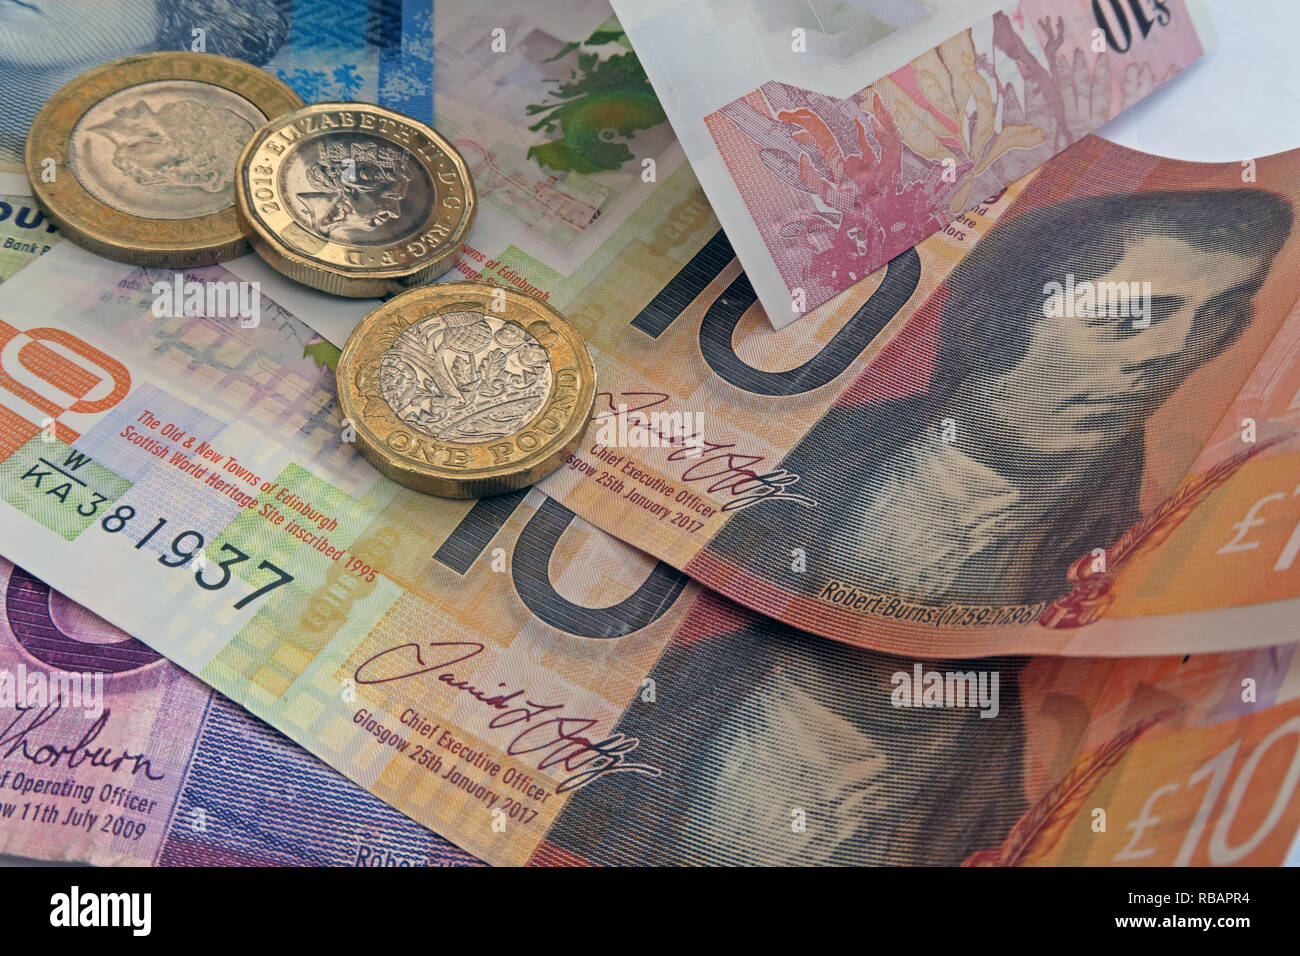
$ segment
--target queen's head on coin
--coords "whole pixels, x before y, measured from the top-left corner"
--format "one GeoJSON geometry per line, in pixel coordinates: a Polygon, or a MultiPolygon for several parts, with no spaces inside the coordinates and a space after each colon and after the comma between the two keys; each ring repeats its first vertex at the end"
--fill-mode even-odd
{"type": "Polygon", "coordinates": [[[37,202],[66,237],[103,256],[154,267],[199,266],[234,258],[248,249],[247,233],[235,210],[239,155],[247,142],[268,120],[301,107],[301,98],[281,80],[240,60],[200,52],[157,52],[128,57],[96,66],[75,78],[47,101],[33,123],[25,148],[24,164],[37,202]],[[47,175],[51,164],[62,162],[55,175],[47,175]]]}
{"type": "Polygon", "coordinates": [[[402,147],[373,138],[346,133],[320,138],[299,148],[282,170],[287,195],[292,198],[291,212],[300,225],[327,240],[365,245],[384,244],[402,240],[419,227],[423,219],[419,213],[432,204],[435,194],[431,181],[411,155],[402,147]]]}
{"type": "Polygon", "coordinates": [[[185,219],[208,214],[233,206],[235,167],[241,149],[266,116],[241,95],[214,85],[184,80],[167,80],[140,84],[109,96],[87,111],[73,129],[67,154],[74,176],[94,197],[123,213],[155,219],[185,219]]]}
{"type": "Polygon", "coordinates": [[[372,104],[342,101],[312,104],[263,126],[249,141],[237,164],[236,212],[254,247],[272,266],[295,280],[331,293],[359,297],[387,297],[445,274],[459,255],[474,221],[476,200],[468,169],[454,147],[431,127],[403,114],[372,104]]]}
{"type": "Polygon", "coordinates": [[[250,123],[232,111],[192,100],[183,100],[165,104],[155,113],[144,99],[121,110],[111,119],[89,129],[100,133],[114,142],[113,165],[141,185],[193,187],[209,193],[227,192],[233,178],[235,158],[252,131],[250,123]]]}

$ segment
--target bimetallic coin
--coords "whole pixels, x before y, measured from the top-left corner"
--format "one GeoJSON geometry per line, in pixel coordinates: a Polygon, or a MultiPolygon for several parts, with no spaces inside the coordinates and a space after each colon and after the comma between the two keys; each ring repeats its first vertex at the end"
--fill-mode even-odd
{"type": "Polygon", "coordinates": [[[453,498],[475,498],[510,491],[536,482],[560,466],[577,445],[589,421],[595,397],[595,373],[584,341],[561,314],[535,297],[483,283],[444,283],[411,290],[386,302],[367,315],[348,338],[337,367],[336,380],[343,417],[353,423],[358,448],[367,461],[392,480],[422,492],[453,498]]]}
{"type": "Polygon", "coordinates": [[[26,146],[26,169],[38,202],[67,238],[109,258],[147,266],[180,268],[224,261],[249,251],[248,241],[235,211],[236,166],[242,149],[267,120],[302,106],[300,98],[275,76],[240,61],[215,55],[183,52],[159,52],[115,61],[84,73],[55,94],[32,122],[26,146]]]}
{"type": "Polygon", "coordinates": [[[275,269],[300,282],[331,293],[359,297],[382,297],[437,278],[452,266],[476,217],[476,197],[467,167],[457,151],[435,131],[410,117],[373,105],[354,103],[315,104],[266,124],[247,145],[240,159],[236,198],[239,215],[249,230],[254,247],[275,269]]]}

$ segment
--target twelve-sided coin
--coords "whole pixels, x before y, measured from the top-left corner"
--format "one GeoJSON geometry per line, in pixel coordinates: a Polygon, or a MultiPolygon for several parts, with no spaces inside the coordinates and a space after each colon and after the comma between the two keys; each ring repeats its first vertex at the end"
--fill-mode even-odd
{"type": "Polygon", "coordinates": [[[252,245],[272,266],[291,278],[329,293],[361,297],[382,297],[437,278],[452,266],[473,223],[477,202],[468,169],[454,147],[428,126],[402,114],[373,105],[357,103],[325,103],[312,105],[268,123],[248,144],[239,162],[238,211],[251,233],[252,245]]]}

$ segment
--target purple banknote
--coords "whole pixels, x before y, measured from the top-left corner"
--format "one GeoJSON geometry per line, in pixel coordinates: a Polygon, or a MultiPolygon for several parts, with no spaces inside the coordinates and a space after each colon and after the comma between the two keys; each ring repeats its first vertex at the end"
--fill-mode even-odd
{"type": "Polygon", "coordinates": [[[51,860],[82,861],[108,865],[320,865],[375,866],[474,865],[476,859],[363,790],[264,723],[139,642],[0,557],[0,853],[51,860]]]}

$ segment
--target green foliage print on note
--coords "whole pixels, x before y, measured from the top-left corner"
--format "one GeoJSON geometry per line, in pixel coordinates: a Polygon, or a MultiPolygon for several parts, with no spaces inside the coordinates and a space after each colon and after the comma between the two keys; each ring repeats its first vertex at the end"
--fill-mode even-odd
{"type": "MultiPolygon", "coordinates": [[[[561,134],[547,143],[530,147],[526,155],[548,169],[586,174],[616,170],[635,157],[625,142],[637,133],[665,122],[667,118],[636,54],[630,50],[603,58],[598,52],[579,52],[577,68],[567,81],[556,82],[548,102],[526,106],[527,114],[542,116],[530,129],[561,134]]],[[[582,43],[570,43],[546,62],[556,61],[576,49],[616,43],[627,46],[627,36],[612,17],[582,43]]]]}

